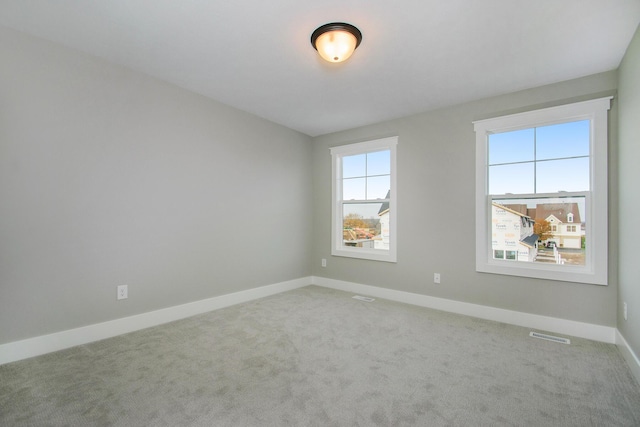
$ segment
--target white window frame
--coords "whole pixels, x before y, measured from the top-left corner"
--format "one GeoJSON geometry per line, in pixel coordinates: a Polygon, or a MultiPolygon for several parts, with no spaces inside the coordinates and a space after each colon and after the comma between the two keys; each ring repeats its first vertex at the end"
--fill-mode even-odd
{"type": "MultiPolygon", "coordinates": [[[[608,174],[607,170],[608,132],[608,112],[613,97],[606,97],[592,100],[477,121],[473,122],[476,135],[476,271],[481,272],[602,285],[608,285],[608,174]],[[488,193],[488,141],[491,134],[570,122],[581,120],[590,120],[590,189],[586,192],[586,234],[588,238],[584,266],[575,266],[522,262],[514,263],[493,259],[491,243],[491,197],[488,193]]],[[[535,195],[540,197],[549,196],[559,196],[561,193],[535,195]]]]}
{"type": "Polygon", "coordinates": [[[330,148],[332,159],[332,255],[378,261],[397,262],[397,220],[398,216],[396,182],[396,149],[399,137],[395,136],[375,140],[334,147],[330,148]],[[342,182],[342,157],[375,152],[384,150],[390,150],[390,198],[383,200],[388,202],[390,211],[389,238],[389,250],[370,248],[347,247],[343,245],[343,217],[342,182]]]}

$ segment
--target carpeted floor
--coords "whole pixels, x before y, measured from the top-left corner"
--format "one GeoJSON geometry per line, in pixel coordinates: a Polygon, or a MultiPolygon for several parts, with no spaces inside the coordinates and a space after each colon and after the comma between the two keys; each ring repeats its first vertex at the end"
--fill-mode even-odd
{"type": "Polygon", "coordinates": [[[640,388],[615,346],[576,338],[567,345],[530,338],[528,329],[381,300],[368,303],[352,299],[352,294],[311,286],[122,336],[26,360],[0,366],[0,425],[5,426],[107,426],[391,426],[410,425],[433,426],[640,426],[640,388]]]}

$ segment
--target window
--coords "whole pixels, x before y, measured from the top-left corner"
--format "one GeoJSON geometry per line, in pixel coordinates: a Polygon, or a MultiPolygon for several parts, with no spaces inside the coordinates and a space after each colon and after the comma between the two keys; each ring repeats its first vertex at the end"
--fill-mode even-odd
{"type": "Polygon", "coordinates": [[[494,250],[493,255],[494,259],[499,259],[516,260],[517,258],[517,252],[512,250],[501,250],[497,249],[499,250],[494,250]]]}
{"type": "Polygon", "coordinates": [[[395,181],[397,136],[382,139],[331,148],[333,176],[332,201],[332,255],[358,258],[381,261],[396,262],[397,237],[396,233],[397,211],[395,181]]]}
{"type": "Polygon", "coordinates": [[[599,99],[473,122],[476,134],[476,270],[482,272],[607,285],[607,126],[611,97],[599,99]],[[563,234],[562,229],[575,234],[563,234]]]}

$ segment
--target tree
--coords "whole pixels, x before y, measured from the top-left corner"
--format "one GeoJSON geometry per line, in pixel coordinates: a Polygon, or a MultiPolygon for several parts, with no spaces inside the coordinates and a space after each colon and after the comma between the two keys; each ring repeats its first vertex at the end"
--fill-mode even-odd
{"type": "Polygon", "coordinates": [[[365,228],[369,228],[367,223],[362,216],[356,213],[349,213],[344,217],[343,224],[343,228],[346,229],[365,228]]]}
{"type": "Polygon", "coordinates": [[[534,233],[538,235],[539,240],[544,241],[554,236],[551,230],[551,224],[547,220],[541,219],[536,219],[534,226],[534,233]]]}

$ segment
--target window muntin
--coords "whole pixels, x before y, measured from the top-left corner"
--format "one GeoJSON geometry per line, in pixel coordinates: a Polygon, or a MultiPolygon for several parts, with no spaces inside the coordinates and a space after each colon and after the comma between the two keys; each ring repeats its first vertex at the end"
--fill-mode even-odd
{"type": "Polygon", "coordinates": [[[396,262],[395,225],[397,215],[395,197],[395,155],[397,136],[378,140],[331,148],[333,171],[332,255],[352,257],[392,262],[396,262]]]}
{"type": "Polygon", "coordinates": [[[607,114],[611,98],[603,98],[595,100],[474,122],[477,140],[476,173],[476,271],[590,283],[607,284],[607,114]],[[525,227],[516,224],[533,223],[540,206],[548,208],[561,206],[563,212],[537,219],[534,228],[539,229],[538,220],[547,220],[547,230],[554,234],[539,242],[525,227]],[[505,234],[509,237],[496,239],[495,219],[496,205],[500,207],[505,206],[514,228],[505,234]],[[515,262],[496,256],[496,251],[507,250],[514,244],[518,247],[515,262]],[[547,248],[553,248],[553,263],[537,262],[547,248]],[[583,252],[577,259],[562,258],[566,252],[583,252]],[[565,223],[579,223],[571,229],[565,223]]]}

